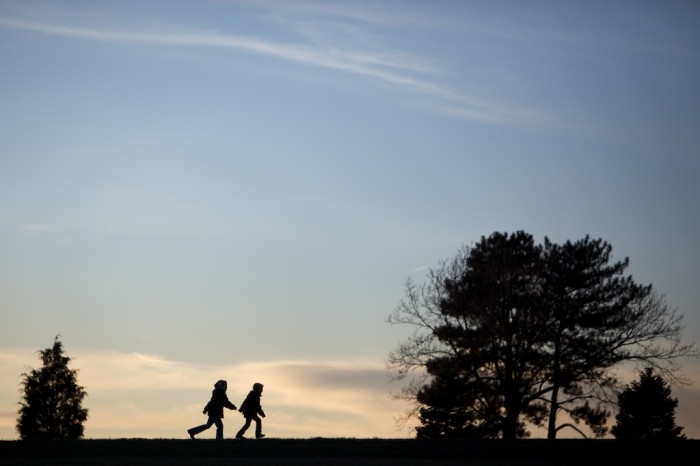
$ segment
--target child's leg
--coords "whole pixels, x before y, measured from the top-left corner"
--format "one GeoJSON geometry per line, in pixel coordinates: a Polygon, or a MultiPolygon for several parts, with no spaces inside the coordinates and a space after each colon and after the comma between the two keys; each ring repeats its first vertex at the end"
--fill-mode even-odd
{"type": "Polygon", "coordinates": [[[245,423],[241,429],[238,432],[236,436],[236,438],[242,438],[244,434],[249,427],[251,423],[251,418],[247,417],[246,418],[245,423]]]}
{"type": "Polygon", "coordinates": [[[217,418],[213,421],[216,425],[216,440],[223,440],[223,423],[221,419],[217,418]]]}
{"type": "Polygon", "coordinates": [[[209,417],[207,423],[196,427],[194,427],[188,430],[189,433],[193,436],[211,427],[211,425],[215,423],[216,422],[216,418],[209,417]]]}
{"type": "Polygon", "coordinates": [[[253,418],[256,424],[256,428],[255,435],[256,433],[256,438],[260,438],[262,433],[262,422],[259,416],[255,415],[253,418]]]}

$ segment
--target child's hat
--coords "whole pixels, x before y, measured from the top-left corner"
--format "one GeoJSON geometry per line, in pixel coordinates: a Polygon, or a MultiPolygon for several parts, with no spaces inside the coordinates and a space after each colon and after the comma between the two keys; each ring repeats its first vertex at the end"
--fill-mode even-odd
{"type": "Polygon", "coordinates": [[[219,380],[215,383],[214,387],[218,389],[226,389],[227,387],[227,382],[224,380],[219,380]]]}

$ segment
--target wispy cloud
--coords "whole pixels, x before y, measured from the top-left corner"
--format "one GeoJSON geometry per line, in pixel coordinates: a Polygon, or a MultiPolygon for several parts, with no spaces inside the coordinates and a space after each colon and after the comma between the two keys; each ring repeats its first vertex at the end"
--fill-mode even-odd
{"type": "Polygon", "coordinates": [[[425,265],[421,266],[415,267],[409,270],[408,271],[409,274],[413,273],[422,272],[427,270],[431,268],[430,267],[429,265],[425,265]]]}
{"type": "MultiPolygon", "coordinates": [[[[264,384],[263,406],[268,415],[264,423],[269,435],[297,438],[321,436],[356,437],[404,437],[412,435],[406,429],[399,430],[394,421],[406,408],[405,404],[391,399],[390,392],[399,388],[389,384],[383,362],[364,360],[322,361],[275,361],[204,367],[149,354],[81,350],[70,353],[73,368],[78,369],[78,383],[86,388],[88,395],[84,404],[89,410],[89,418],[86,424],[86,436],[91,438],[148,437],[183,437],[186,429],[204,421],[201,411],[218,379],[229,380],[228,397],[238,406],[256,381],[264,384]]],[[[0,438],[14,438],[14,417],[10,411],[19,399],[20,374],[30,367],[39,368],[36,351],[5,351],[0,354],[0,438]]],[[[227,411],[225,421],[228,431],[239,428],[243,421],[239,414],[227,411]]]]}
{"type": "Polygon", "coordinates": [[[54,225],[44,224],[35,223],[33,224],[26,224],[21,226],[21,230],[25,232],[32,233],[55,233],[60,231],[59,227],[52,226],[54,225]]]}
{"type": "Polygon", "coordinates": [[[367,77],[381,83],[434,101],[429,107],[434,111],[461,118],[480,121],[519,124],[540,124],[545,119],[536,111],[508,103],[498,103],[453,91],[438,81],[428,78],[434,74],[438,74],[439,70],[433,69],[418,60],[411,60],[403,54],[384,51],[351,49],[340,46],[299,45],[276,42],[238,35],[207,33],[162,33],[86,28],[20,20],[0,17],[0,27],[84,40],[172,47],[205,47],[237,50],[289,61],[309,66],[334,70],[367,77]]]}
{"type": "Polygon", "coordinates": [[[404,77],[385,72],[373,67],[410,69],[425,72],[430,71],[424,67],[384,55],[337,49],[322,50],[317,48],[283,44],[249,37],[206,33],[155,33],[131,31],[115,31],[81,28],[41,23],[21,21],[8,18],[0,18],[0,26],[39,33],[69,37],[87,40],[134,44],[145,44],[165,46],[196,46],[238,49],[315,66],[337,69],[376,77],[395,83],[412,83],[404,77]]]}

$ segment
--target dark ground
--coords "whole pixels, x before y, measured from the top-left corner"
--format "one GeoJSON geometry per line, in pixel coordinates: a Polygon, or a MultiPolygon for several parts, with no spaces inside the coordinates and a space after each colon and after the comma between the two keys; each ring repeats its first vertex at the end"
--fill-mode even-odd
{"type": "Polygon", "coordinates": [[[460,465],[465,464],[477,466],[536,465],[588,465],[592,466],[650,464],[673,465],[696,461],[700,454],[700,440],[687,440],[670,443],[638,442],[624,442],[612,440],[559,439],[551,442],[543,439],[530,439],[513,441],[495,440],[444,440],[317,438],[302,439],[225,440],[219,443],[214,440],[144,439],[81,440],[73,441],[0,441],[0,465],[7,465],[195,465],[289,465],[293,466],[346,465],[378,466],[383,465],[460,465]]]}

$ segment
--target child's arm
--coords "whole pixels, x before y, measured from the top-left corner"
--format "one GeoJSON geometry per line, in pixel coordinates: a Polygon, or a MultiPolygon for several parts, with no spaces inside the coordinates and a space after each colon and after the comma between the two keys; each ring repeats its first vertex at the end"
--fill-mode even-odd
{"type": "Polygon", "coordinates": [[[225,400],[224,406],[227,408],[235,411],[237,408],[227,397],[225,400]]]}

